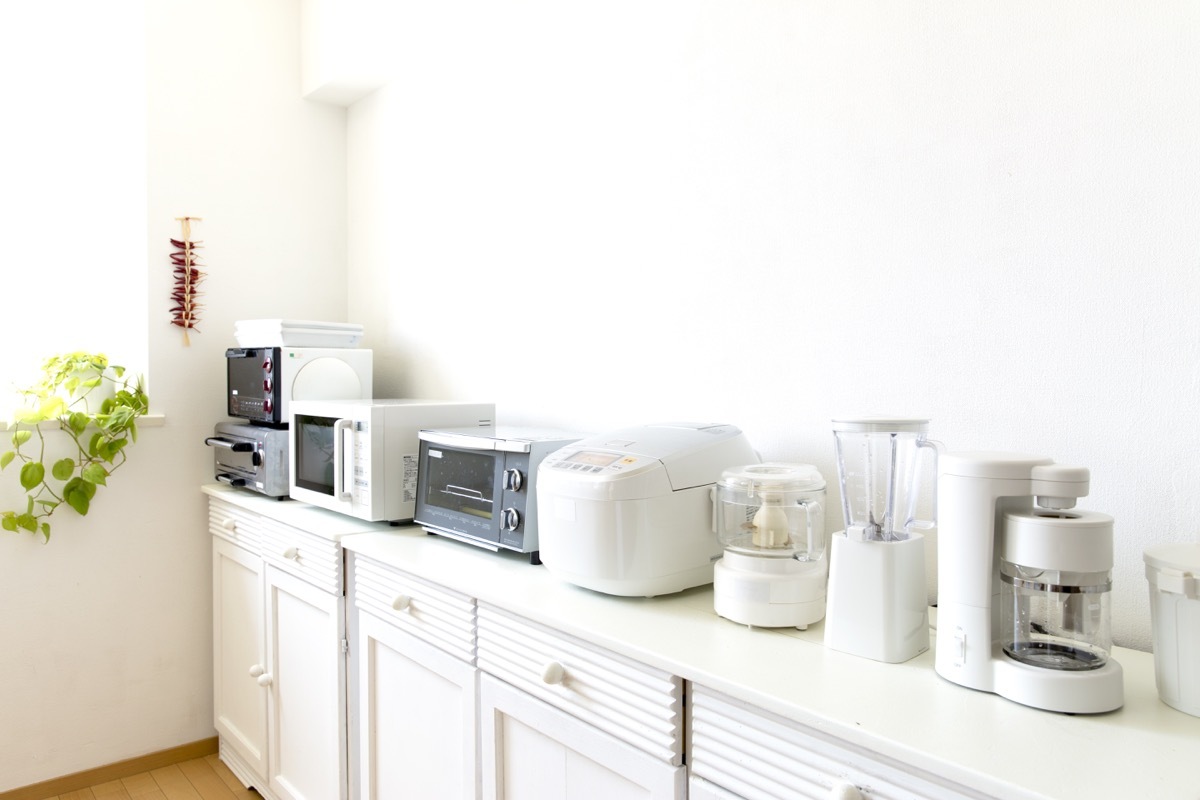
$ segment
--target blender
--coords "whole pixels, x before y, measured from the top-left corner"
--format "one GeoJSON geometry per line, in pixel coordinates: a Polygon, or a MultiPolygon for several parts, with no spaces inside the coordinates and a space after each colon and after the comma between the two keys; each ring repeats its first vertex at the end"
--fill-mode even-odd
{"type": "Polygon", "coordinates": [[[938,445],[926,438],[928,419],[867,417],[833,420],[838,471],[846,528],[831,535],[830,570],[824,644],[833,649],[887,663],[905,662],[929,648],[928,615],[923,531],[933,527],[933,520],[920,519],[918,499],[926,476],[932,476],[938,445]]]}
{"type": "Polygon", "coordinates": [[[827,565],[824,521],[825,479],[813,465],[769,462],[725,469],[714,492],[714,527],[725,551],[714,567],[714,611],[721,617],[750,626],[806,628],[825,615],[827,565]]]}
{"type": "Polygon", "coordinates": [[[966,687],[994,693],[1031,707],[1067,713],[1097,713],[1118,709],[1123,703],[1123,671],[1111,657],[1110,597],[1113,560],[1113,519],[1105,514],[1074,509],[1077,499],[1088,494],[1090,474],[1086,468],[1060,465],[1047,458],[1003,453],[949,453],[940,459],[938,487],[939,551],[938,631],[934,668],[942,677],[966,687]]]}

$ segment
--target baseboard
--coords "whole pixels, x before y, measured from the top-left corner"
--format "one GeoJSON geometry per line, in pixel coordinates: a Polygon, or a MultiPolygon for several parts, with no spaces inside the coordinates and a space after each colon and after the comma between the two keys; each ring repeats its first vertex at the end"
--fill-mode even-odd
{"type": "Polygon", "coordinates": [[[91,769],[52,779],[12,790],[0,792],[0,800],[38,800],[80,790],[85,788],[216,753],[218,749],[218,737],[209,738],[91,769]]]}

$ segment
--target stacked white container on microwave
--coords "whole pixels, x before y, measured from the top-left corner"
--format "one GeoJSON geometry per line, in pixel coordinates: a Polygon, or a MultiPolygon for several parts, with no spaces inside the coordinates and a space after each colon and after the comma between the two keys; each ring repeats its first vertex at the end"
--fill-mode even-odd
{"type": "Polygon", "coordinates": [[[235,337],[241,347],[300,347],[351,348],[359,346],[363,335],[362,324],[301,320],[273,319],[235,321],[235,337]]]}

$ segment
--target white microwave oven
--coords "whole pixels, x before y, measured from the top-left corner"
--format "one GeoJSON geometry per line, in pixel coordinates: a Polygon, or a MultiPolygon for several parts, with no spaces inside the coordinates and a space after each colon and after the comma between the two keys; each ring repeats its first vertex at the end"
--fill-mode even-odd
{"type": "Polygon", "coordinates": [[[487,427],[494,422],[494,404],[403,399],[378,399],[370,400],[293,400],[289,421],[289,493],[292,499],[368,521],[404,522],[413,520],[417,487],[420,430],[431,427],[460,426],[487,427]]]}

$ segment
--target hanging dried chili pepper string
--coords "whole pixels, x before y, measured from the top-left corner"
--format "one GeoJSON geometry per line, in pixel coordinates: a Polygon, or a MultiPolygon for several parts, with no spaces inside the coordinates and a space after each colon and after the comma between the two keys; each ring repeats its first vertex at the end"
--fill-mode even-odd
{"type": "Polygon", "coordinates": [[[197,299],[199,295],[198,286],[205,274],[198,268],[199,258],[196,252],[201,243],[191,239],[191,221],[202,221],[200,217],[184,217],[175,218],[182,223],[182,239],[170,239],[171,245],[177,250],[170,255],[173,267],[174,283],[171,298],[173,305],[171,309],[172,324],[183,328],[184,345],[190,345],[188,330],[197,330],[196,325],[199,320],[199,310],[201,306],[197,299]]]}

